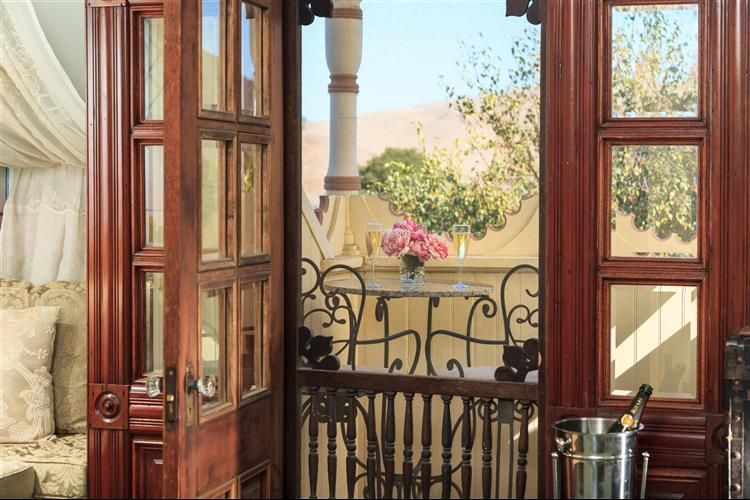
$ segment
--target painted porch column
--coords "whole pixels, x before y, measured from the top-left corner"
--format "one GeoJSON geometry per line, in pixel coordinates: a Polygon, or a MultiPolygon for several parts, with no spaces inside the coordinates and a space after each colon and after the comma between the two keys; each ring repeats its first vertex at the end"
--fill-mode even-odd
{"type": "Polygon", "coordinates": [[[326,59],[330,74],[330,83],[328,88],[330,96],[330,106],[329,163],[324,185],[329,194],[356,194],[361,186],[357,164],[356,152],[357,132],[357,96],[358,92],[357,77],[362,55],[362,11],[360,7],[360,0],[334,0],[334,7],[332,17],[326,19],[326,59]]]}

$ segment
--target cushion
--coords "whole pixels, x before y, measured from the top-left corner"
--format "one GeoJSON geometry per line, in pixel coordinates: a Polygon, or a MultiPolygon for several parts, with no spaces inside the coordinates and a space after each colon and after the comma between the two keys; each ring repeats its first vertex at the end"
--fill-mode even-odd
{"type": "Polygon", "coordinates": [[[0,460],[0,498],[18,498],[25,499],[32,498],[34,492],[35,476],[33,468],[29,465],[23,462],[12,460],[0,460]]]}
{"type": "Polygon", "coordinates": [[[50,436],[55,432],[52,377],[50,371],[52,364],[56,323],[60,311],[58,307],[36,307],[32,308],[0,310],[0,443],[30,442],[50,436]]]}
{"type": "Polygon", "coordinates": [[[31,466],[35,473],[34,496],[39,497],[82,497],[86,496],[87,453],[86,434],[71,434],[58,436],[51,439],[21,444],[5,444],[0,447],[0,463],[8,460],[21,461],[31,466]]]}
{"type": "Polygon", "coordinates": [[[54,395],[56,433],[86,433],[87,429],[86,417],[87,351],[87,299],[85,282],[72,282],[56,281],[32,289],[33,304],[39,306],[60,306],[60,315],[58,319],[52,368],[54,395]]]}
{"type": "Polygon", "coordinates": [[[0,278],[0,309],[20,309],[32,306],[31,283],[24,281],[0,278]]]}

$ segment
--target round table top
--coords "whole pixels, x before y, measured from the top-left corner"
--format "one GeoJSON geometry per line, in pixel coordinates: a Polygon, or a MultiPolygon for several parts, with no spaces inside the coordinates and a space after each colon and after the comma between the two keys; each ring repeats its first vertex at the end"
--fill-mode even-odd
{"type": "MultiPolygon", "coordinates": [[[[460,289],[454,288],[456,281],[426,279],[425,284],[417,287],[403,287],[399,279],[387,278],[380,278],[376,280],[380,287],[375,288],[367,288],[366,295],[390,298],[427,297],[478,297],[491,295],[494,286],[485,283],[465,282],[468,288],[460,289]]],[[[326,290],[339,293],[354,294],[362,294],[361,283],[356,279],[331,280],[324,285],[326,290]]]]}

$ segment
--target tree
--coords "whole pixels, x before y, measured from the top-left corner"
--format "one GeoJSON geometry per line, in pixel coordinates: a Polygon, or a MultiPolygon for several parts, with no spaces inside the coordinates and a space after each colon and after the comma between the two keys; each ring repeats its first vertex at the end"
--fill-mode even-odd
{"type": "Polygon", "coordinates": [[[365,165],[359,167],[360,177],[363,191],[371,192],[375,189],[376,183],[381,182],[388,176],[392,169],[401,164],[409,165],[416,169],[421,168],[423,161],[422,153],[417,148],[404,148],[388,147],[381,153],[373,157],[365,163],[365,165]]]}
{"type": "MultiPolygon", "coordinates": [[[[509,68],[480,40],[479,44],[464,45],[466,56],[458,65],[471,95],[458,93],[453,87],[445,88],[451,105],[464,119],[466,138],[448,147],[437,145],[428,150],[421,141],[420,148],[424,160],[421,169],[412,168],[408,161],[396,160],[386,163],[369,189],[391,200],[394,209],[408,215],[432,230],[445,230],[455,223],[470,223],[474,234],[483,234],[488,227],[500,229],[505,225],[506,214],[517,211],[523,199],[539,192],[540,60],[539,29],[529,28],[523,38],[515,41],[512,49],[513,63],[509,68]],[[500,74],[508,72],[510,85],[504,86],[500,74]],[[474,162],[466,175],[465,163],[474,162]]],[[[613,110],[614,116],[662,116],[666,113],[681,116],[695,112],[697,108],[697,68],[677,17],[668,15],[669,10],[637,6],[623,8],[622,24],[612,39],[613,110]]],[[[696,237],[697,163],[695,146],[641,146],[612,148],[612,197],[616,211],[631,215],[638,229],[651,228],[661,238],[676,234],[686,242],[696,237]]]]}

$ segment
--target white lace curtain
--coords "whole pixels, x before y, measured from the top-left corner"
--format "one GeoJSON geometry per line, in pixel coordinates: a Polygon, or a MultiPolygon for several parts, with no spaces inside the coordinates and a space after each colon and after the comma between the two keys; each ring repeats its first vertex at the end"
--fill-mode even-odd
{"type": "Polygon", "coordinates": [[[0,236],[0,277],[22,279],[38,284],[56,280],[85,280],[85,202],[85,168],[86,154],[85,105],[49,45],[29,0],[0,3],[0,166],[11,168],[11,191],[5,206],[0,236]]]}

